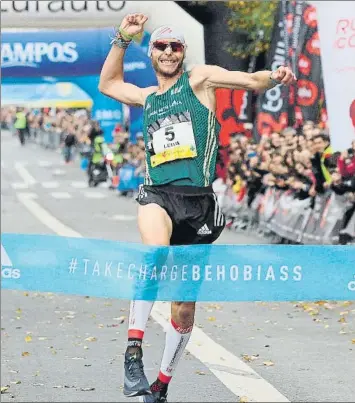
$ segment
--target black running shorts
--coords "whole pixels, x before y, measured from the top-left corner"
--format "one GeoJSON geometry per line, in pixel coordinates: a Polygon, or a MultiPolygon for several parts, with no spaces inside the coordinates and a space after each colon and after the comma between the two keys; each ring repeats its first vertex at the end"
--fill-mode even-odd
{"type": "Polygon", "coordinates": [[[211,186],[204,188],[188,186],[180,186],[170,185],[155,186],[141,185],[137,196],[137,200],[140,205],[157,204],[163,208],[172,220],[173,228],[170,244],[175,245],[210,244],[217,240],[225,227],[225,219],[218,204],[216,195],[215,195],[211,186]]]}

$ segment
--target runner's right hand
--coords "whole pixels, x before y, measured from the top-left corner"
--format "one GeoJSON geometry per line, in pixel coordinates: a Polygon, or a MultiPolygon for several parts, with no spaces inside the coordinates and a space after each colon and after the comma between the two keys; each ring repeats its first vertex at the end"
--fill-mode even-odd
{"type": "Polygon", "coordinates": [[[125,34],[133,37],[140,34],[144,32],[144,25],[145,23],[148,19],[148,17],[143,14],[137,14],[130,14],[125,17],[122,22],[120,26],[120,30],[122,30],[124,35],[125,34]]]}

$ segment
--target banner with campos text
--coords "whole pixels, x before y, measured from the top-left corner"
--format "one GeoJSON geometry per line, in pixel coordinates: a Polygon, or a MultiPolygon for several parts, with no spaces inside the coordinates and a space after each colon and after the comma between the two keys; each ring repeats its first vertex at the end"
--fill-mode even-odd
{"type": "Polygon", "coordinates": [[[341,151],[350,147],[352,141],[355,140],[355,9],[353,1],[312,1],[317,10],[318,28],[320,40],[321,57],[329,123],[332,146],[335,151],[341,151]]]}
{"type": "Polygon", "coordinates": [[[99,28],[118,26],[126,14],[142,13],[148,16],[148,20],[145,26],[146,31],[151,33],[155,29],[161,25],[170,24],[174,25],[178,22],[179,27],[185,36],[188,46],[186,62],[188,66],[205,63],[204,26],[187,13],[175,1],[71,1],[67,0],[61,1],[36,0],[20,1],[1,0],[1,27],[2,31],[7,28],[13,29],[44,28],[56,29],[99,28]]]}
{"type": "MultiPolygon", "coordinates": [[[[100,93],[98,89],[100,72],[105,59],[110,49],[110,38],[113,33],[113,28],[102,28],[100,29],[60,30],[44,30],[29,32],[2,32],[1,51],[1,70],[3,83],[11,85],[24,84],[42,84],[48,81],[52,83],[67,82],[75,84],[90,97],[93,103],[92,114],[93,119],[99,121],[108,142],[112,141],[112,133],[117,123],[123,123],[123,115],[122,104],[100,93]]],[[[156,84],[156,77],[149,58],[138,44],[132,43],[126,53],[124,63],[124,75],[127,82],[143,87],[147,87],[156,84]]]]}

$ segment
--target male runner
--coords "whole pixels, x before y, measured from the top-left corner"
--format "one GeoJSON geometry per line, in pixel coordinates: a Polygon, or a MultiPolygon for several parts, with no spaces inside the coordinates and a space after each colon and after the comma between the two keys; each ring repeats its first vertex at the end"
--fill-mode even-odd
{"type": "MultiPolygon", "coordinates": [[[[235,71],[228,71],[217,66],[199,65],[188,72],[184,71],[183,64],[187,48],[183,34],[172,26],[163,26],[154,31],[151,37],[149,52],[157,77],[158,87],[140,88],[124,81],[123,61],[126,49],[134,36],[142,34],[147,17],[142,14],[132,14],[125,17],[113,41],[113,45],[102,69],[99,88],[102,93],[125,104],[144,107],[144,136],[146,147],[146,175],[145,182],[139,193],[138,224],[143,243],[150,245],[169,245],[208,244],[214,242],[222,232],[225,222],[212,189],[217,154],[219,125],[215,115],[216,104],[215,89],[219,87],[252,90],[266,90],[278,84],[290,85],[296,78],[288,67],[280,67],[275,71],[262,71],[251,74],[235,71]]],[[[125,356],[125,371],[124,394],[128,396],[143,396],[144,402],[166,402],[168,385],[190,337],[194,322],[195,302],[183,303],[173,302],[171,308],[172,317],[166,336],[166,342],[158,379],[150,386],[143,370],[142,353],[142,340],[153,302],[139,300],[131,302],[127,350],[125,356]]]]}

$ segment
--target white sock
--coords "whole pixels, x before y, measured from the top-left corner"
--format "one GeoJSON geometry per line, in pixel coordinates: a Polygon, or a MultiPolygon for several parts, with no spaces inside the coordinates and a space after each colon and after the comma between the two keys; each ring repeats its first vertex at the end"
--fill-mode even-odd
{"type": "Polygon", "coordinates": [[[140,346],[144,336],[144,334],[148,320],[150,314],[154,303],[154,301],[147,301],[140,300],[136,301],[131,301],[130,307],[129,324],[128,332],[129,346],[140,346]]]}
{"type": "Polygon", "coordinates": [[[183,329],[176,324],[172,319],[169,323],[168,328],[166,335],[166,342],[158,378],[162,383],[168,384],[170,381],[181,357],[187,345],[191,335],[192,330],[192,326],[186,329],[183,329]]]}

